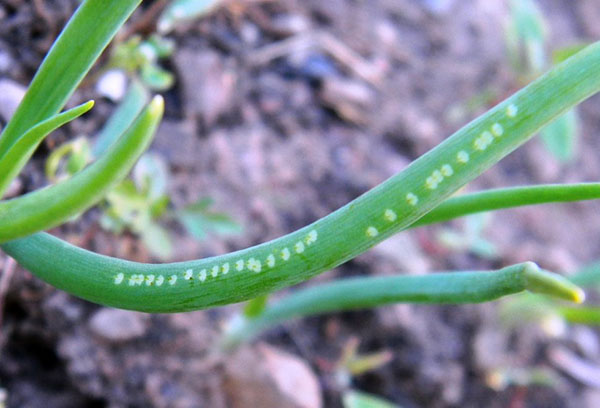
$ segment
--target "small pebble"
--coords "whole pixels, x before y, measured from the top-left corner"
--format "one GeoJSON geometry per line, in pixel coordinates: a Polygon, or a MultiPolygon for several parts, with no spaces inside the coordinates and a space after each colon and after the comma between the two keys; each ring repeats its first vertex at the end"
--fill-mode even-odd
{"type": "Polygon", "coordinates": [[[104,308],[95,313],[90,320],[89,327],[94,334],[108,341],[121,342],[131,340],[142,336],[146,333],[147,327],[147,320],[146,315],[136,312],[114,309],[110,309],[104,308]]]}
{"type": "Polygon", "coordinates": [[[0,116],[6,123],[12,117],[23,97],[27,89],[22,85],[10,79],[0,79],[0,116]]]}
{"type": "Polygon", "coordinates": [[[121,101],[125,93],[127,85],[127,78],[125,72],[119,69],[113,69],[106,72],[98,81],[95,88],[99,94],[115,102],[121,101]]]}

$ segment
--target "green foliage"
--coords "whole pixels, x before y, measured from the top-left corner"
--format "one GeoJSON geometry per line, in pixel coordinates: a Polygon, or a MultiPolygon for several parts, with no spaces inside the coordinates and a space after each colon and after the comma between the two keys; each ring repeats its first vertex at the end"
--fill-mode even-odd
{"type": "Polygon", "coordinates": [[[2,157],[14,142],[33,126],[57,114],[72,94],[79,83],[124,22],[139,4],[142,0],[108,0],[104,1],[84,1],[54,44],[32,81],[22,102],[2,133],[0,139],[0,157],[2,157]]]}
{"type": "Polygon", "coordinates": [[[242,232],[241,226],[234,221],[225,213],[212,210],[211,208],[215,202],[210,198],[204,198],[187,206],[175,213],[176,218],[184,225],[189,234],[199,240],[205,239],[207,234],[211,232],[215,234],[225,236],[238,234],[242,232]]]}
{"type": "MultiPolygon", "coordinates": [[[[6,160],[7,171],[3,175],[1,184],[4,188],[20,171],[39,143],[50,131],[90,109],[92,104],[88,103],[56,116],[71,94],[119,28],[139,3],[139,0],[86,1],[79,8],[48,53],[17,110],[0,136],[0,160],[6,160]]],[[[0,202],[0,242],[12,239],[55,226],[96,203],[109,188],[125,175],[148,144],[162,115],[163,107],[162,99],[155,99],[132,126],[115,136],[116,141],[108,152],[79,176],[68,181],[12,200],[0,202]]]]}
{"type": "Polygon", "coordinates": [[[92,152],[94,157],[98,157],[106,151],[112,143],[114,143],[119,134],[122,134],[133,122],[150,99],[150,94],[146,87],[134,78],[130,82],[127,92],[117,108],[105,124],[96,137],[92,147],[92,152]]]}
{"type": "MultiPolygon", "coordinates": [[[[320,274],[369,249],[386,238],[409,227],[481,211],[537,203],[598,197],[598,185],[541,186],[532,198],[528,188],[489,192],[445,201],[459,189],[530,138],[533,134],[587,97],[600,90],[600,42],[586,48],[473,121],[398,174],[338,210],[304,228],[270,242],[212,258],[169,264],[141,264],[95,254],[75,247],[43,233],[32,234],[61,223],[97,202],[116,185],[112,198],[119,210],[119,218],[130,218],[147,230],[149,245],[165,247],[165,232],[148,220],[167,211],[166,182],[155,165],[142,162],[132,181],[118,184],[149,144],[163,112],[163,100],[157,96],[142,110],[144,96],[127,98],[116,113],[122,119],[109,122],[102,133],[103,146],[92,150],[98,159],[76,175],[51,187],[0,203],[0,240],[2,249],[38,277],[77,296],[107,305],[150,312],[176,312],[216,306],[260,297],[249,307],[242,338],[284,318],[358,307],[373,307],[391,302],[446,303],[482,302],[525,290],[548,294],[581,303],[584,292],[558,275],[539,270],[534,263],[523,263],[492,272],[469,272],[347,280],[299,292],[278,305],[265,307],[266,294],[320,274]]],[[[0,160],[4,159],[32,128],[54,117],[137,2],[88,0],[84,2],[50,52],[15,115],[0,138],[0,160]]],[[[227,233],[236,229],[229,219],[211,209],[206,199],[180,210],[175,216],[198,237],[209,231],[227,233]]],[[[141,72],[170,50],[161,43],[130,41],[123,50],[125,68],[141,72]]],[[[38,132],[14,158],[20,167],[43,132],[38,132]]],[[[64,167],[67,172],[81,167],[87,160],[78,156],[64,167]]],[[[518,33],[529,39],[530,32],[518,33]]]]}
{"type": "Polygon", "coordinates": [[[582,303],[584,296],[583,292],[563,277],[540,270],[534,263],[524,263],[507,267],[497,271],[459,272],[449,272],[424,275],[369,277],[347,279],[300,290],[271,306],[266,307],[260,315],[234,321],[223,342],[225,348],[234,347],[241,342],[250,340],[260,332],[273,325],[289,319],[335,311],[370,308],[395,303],[453,304],[486,302],[511,294],[527,291],[546,294],[570,301],[582,303]]]}
{"type": "Polygon", "coordinates": [[[109,63],[109,67],[123,69],[131,75],[138,76],[145,85],[151,90],[160,91],[170,89],[174,82],[174,75],[159,65],[159,60],[170,56],[174,50],[174,43],[166,38],[154,34],[145,41],[139,36],[134,36],[125,42],[120,44],[116,47],[109,63]]]}
{"type": "Polygon", "coordinates": [[[363,407],[366,408],[381,408],[394,407],[396,406],[374,395],[356,390],[351,387],[352,378],[376,370],[390,362],[393,356],[391,352],[387,350],[365,354],[360,354],[358,350],[359,342],[358,338],[350,338],[344,346],[341,357],[336,364],[335,375],[337,384],[342,390],[342,401],[345,408],[363,407]]]}
{"type": "Polygon", "coordinates": [[[143,242],[153,255],[163,260],[171,258],[173,253],[173,245],[171,235],[161,224],[166,221],[176,221],[182,224],[193,238],[200,240],[206,239],[206,233],[211,231],[217,234],[235,234],[241,232],[241,227],[225,214],[211,211],[212,199],[202,199],[196,203],[191,204],[178,211],[169,210],[171,200],[167,191],[169,180],[169,175],[166,163],[158,155],[150,154],[145,154],[134,168],[133,179],[126,180],[106,195],[106,199],[102,206],[103,212],[101,223],[102,227],[117,234],[121,234],[126,230],[130,231],[141,237],[143,242]]]}
{"type": "Polygon", "coordinates": [[[447,248],[454,251],[469,251],[482,258],[492,259],[497,256],[497,251],[493,243],[484,238],[483,232],[489,221],[489,214],[483,213],[470,216],[465,219],[464,229],[461,231],[447,228],[442,230],[438,233],[438,240],[447,248]]]}
{"type": "MultiPolygon", "coordinates": [[[[116,234],[121,234],[126,230],[130,231],[141,237],[142,241],[152,254],[161,259],[167,259],[172,256],[173,246],[168,232],[157,222],[164,217],[170,198],[161,190],[157,190],[157,184],[152,182],[142,185],[137,183],[133,180],[127,179],[106,195],[106,199],[102,206],[103,212],[100,222],[102,227],[116,234]]],[[[150,156],[146,155],[141,158],[140,163],[151,160],[150,156]]]]}
{"type": "Polygon", "coordinates": [[[410,228],[442,222],[467,215],[516,207],[553,203],[600,199],[600,183],[580,183],[578,184],[566,184],[527,186],[509,188],[495,189],[452,197],[447,200],[411,225],[410,228]]]}
{"type": "Polygon", "coordinates": [[[71,177],[85,168],[88,163],[92,161],[92,156],[91,149],[88,142],[83,136],[62,145],[54,150],[47,159],[45,167],[45,174],[47,179],[54,183],[60,180],[65,180],[71,177]]]}
{"type": "MultiPolygon", "coordinates": [[[[549,30],[547,29],[544,16],[534,0],[511,0],[511,19],[506,29],[506,40],[509,59],[514,70],[521,78],[522,83],[540,75],[547,67],[549,59],[546,54],[546,44],[549,30]]],[[[578,120],[576,110],[571,110],[560,116],[542,129],[541,136],[546,148],[556,159],[563,163],[568,163],[575,158],[578,140],[578,120]]],[[[577,45],[556,51],[553,60],[555,64],[562,62],[584,47],[577,45]]]]}
{"type": "MultiPolygon", "coordinates": [[[[413,224],[468,182],[527,140],[540,128],[586,97],[600,89],[600,78],[595,70],[600,61],[600,43],[585,49],[457,132],[427,154],[416,160],[406,169],[344,207],[309,226],[273,241],[240,251],[216,257],[174,264],[145,265],[97,255],[71,246],[45,234],[39,234],[1,245],[4,250],[37,275],[58,287],[90,300],[119,307],[152,312],[169,312],[191,310],[247,300],[304,280],[334,267],[413,224]],[[48,252],[59,255],[52,264],[42,263],[48,252]]],[[[543,291],[547,280],[532,281],[543,291]]],[[[457,299],[467,299],[466,294],[457,294],[457,299]]]]}
{"type": "Polygon", "coordinates": [[[368,393],[363,392],[354,390],[350,390],[343,393],[343,404],[344,408],[398,408],[398,406],[387,401],[381,398],[368,393]]]}
{"type": "Polygon", "coordinates": [[[57,128],[83,114],[93,107],[93,100],[72,109],[52,117],[37,124],[31,128],[13,144],[5,154],[0,157],[0,199],[12,181],[20,172],[43,139],[51,132],[57,128]]]}
{"type": "MultiPolygon", "coordinates": [[[[174,220],[182,224],[193,238],[200,240],[205,239],[207,231],[222,235],[241,233],[241,227],[225,214],[211,211],[212,199],[203,199],[178,211],[169,211],[170,201],[167,191],[170,176],[167,166],[160,157],[154,154],[144,154],[133,170],[133,178],[124,180],[108,193],[101,204],[102,214],[100,226],[118,235],[128,231],[138,236],[153,255],[162,260],[168,260],[173,255],[173,244],[170,234],[161,224],[166,221],[174,220]]],[[[133,79],[125,97],[96,138],[92,148],[86,138],[82,137],[61,146],[54,150],[46,161],[46,176],[51,181],[66,180],[82,170],[96,156],[103,154],[115,141],[116,136],[130,126],[148,100],[148,90],[138,81],[133,79]]]]}
{"type": "Polygon", "coordinates": [[[98,202],[117,182],[123,179],[136,161],[151,142],[163,112],[163,99],[157,96],[140,115],[127,131],[109,149],[105,154],[84,170],[67,180],[46,189],[38,190],[17,198],[0,202],[0,242],[4,242],[31,234],[41,230],[57,226],[98,202]]]}
{"type": "MultiPolygon", "coordinates": [[[[493,271],[440,273],[427,275],[354,278],[305,289],[269,306],[266,297],[275,290],[307,280],[358,255],[401,230],[475,213],[523,205],[599,198],[600,184],[526,187],[490,191],[453,198],[449,197],[554,120],[564,128],[554,133],[568,137],[573,127],[560,122],[561,115],[600,89],[600,43],[587,47],[470,123],[396,175],[340,209],[306,227],[269,242],[218,257],[168,264],[141,264],[95,254],[38,231],[57,226],[106,197],[104,224],[115,230],[127,228],[141,235],[145,243],[162,258],[171,250],[169,235],[156,219],[169,215],[200,239],[208,233],[229,234],[240,230],[225,214],[212,210],[212,201],[206,198],[170,214],[166,166],[153,156],[145,156],[135,168],[132,180],[122,180],[149,145],[164,110],[161,97],[151,99],[146,88],[165,89],[172,83],[172,76],[158,65],[158,60],[171,52],[169,45],[157,36],[144,41],[136,37],[116,48],[111,64],[140,76],[144,84],[133,81],[125,98],[92,147],[77,140],[55,151],[48,164],[48,177],[61,180],[57,185],[0,203],[0,248],[37,276],[62,290],[101,304],[149,312],[180,312],[250,300],[244,314],[229,331],[224,345],[233,346],[286,319],[333,311],[374,307],[397,302],[461,304],[489,301],[511,294],[528,291],[580,303],[584,297],[582,290],[561,276],[541,270],[531,261],[493,271]]],[[[140,0],[85,0],[48,54],[16,113],[0,136],[0,192],[15,178],[46,134],[91,109],[91,102],[59,114],[69,96],[140,0]]],[[[508,33],[510,45],[524,41],[525,69],[540,70],[544,63],[543,42],[545,31],[532,1],[512,1],[514,19],[508,33]]],[[[567,321],[598,324],[598,308],[565,306],[547,298],[517,297],[523,304],[504,309],[521,321],[557,316],[567,321]]],[[[389,352],[359,355],[355,349],[346,352],[339,365],[348,376],[364,373],[389,361],[389,352]]],[[[168,31],[178,22],[201,13],[216,2],[172,1],[158,25],[168,31]]],[[[394,406],[374,396],[348,389],[343,398],[345,408],[382,408],[394,406]]],[[[483,224],[473,217],[467,236],[471,249],[482,251],[480,232],[483,224]]],[[[506,382],[540,383],[546,379],[531,371],[525,376],[511,375],[506,382]]],[[[598,269],[576,275],[572,282],[598,285],[598,269]]],[[[557,152],[568,153],[572,145],[552,137],[557,152]]]]}
{"type": "Polygon", "coordinates": [[[513,67],[514,71],[531,79],[546,68],[547,62],[545,47],[548,32],[543,14],[536,4],[535,0],[510,0],[511,15],[505,31],[507,49],[510,61],[513,67]]]}
{"type": "MultiPolygon", "coordinates": [[[[574,307],[565,305],[547,297],[528,294],[508,299],[504,302],[500,311],[501,317],[505,324],[511,327],[534,323],[550,334],[559,334],[564,331],[568,324],[583,324],[596,326],[600,325],[600,306],[580,306],[574,307]]],[[[600,292],[600,263],[596,262],[585,267],[568,277],[571,282],[595,292],[600,292]]]]}
{"type": "Polygon", "coordinates": [[[553,51],[552,56],[552,61],[554,65],[559,64],[565,61],[583,49],[590,44],[577,44],[557,49],[553,51]]]}
{"type": "Polygon", "coordinates": [[[563,163],[567,163],[573,160],[577,152],[578,134],[579,134],[578,127],[579,121],[577,115],[576,110],[570,110],[545,127],[541,132],[541,136],[549,152],[556,158],[563,163]]]}
{"type": "Polygon", "coordinates": [[[192,20],[202,16],[208,13],[219,5],[223,0],[173,0],[165,9],[159,19],[157,24],[159,32],[164,33],[170,32],[172,30],[178,25],[183,22],[192,20]]]}

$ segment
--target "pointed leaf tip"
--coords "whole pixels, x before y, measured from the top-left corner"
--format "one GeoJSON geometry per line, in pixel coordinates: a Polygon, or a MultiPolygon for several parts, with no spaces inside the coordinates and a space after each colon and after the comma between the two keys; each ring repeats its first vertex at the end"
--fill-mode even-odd
{"type": "Polygon", "coordinates": [[[523,264],[525,280],[525,288],[531,292],[544,294],[556,297],[565,300],[577,303],[582,303],[585,299],[585,294],[583,290],[564,277],[554,273],[542,270],[534,262],[527,262],[523,264]]]}
{"type": "Polygon", "coordinates": [[[577,287],[573,294],[573,301],[576,303],[580,304],[584,303],[584,302],[586,298],[585,292],[581,288],[577,287]]]}
{"type": "Polygon", "coordinates": [[[151,101],[150,104],[149,109],[152,114],[158,116],[162,115],[164,110],[164,98],[160,95],[155,95],[151,101]]]}

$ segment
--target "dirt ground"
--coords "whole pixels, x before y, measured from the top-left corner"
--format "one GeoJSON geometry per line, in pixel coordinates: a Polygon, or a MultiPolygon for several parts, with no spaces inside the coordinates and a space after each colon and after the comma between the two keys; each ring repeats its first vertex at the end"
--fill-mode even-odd
{"type": "MultiPolygon", "coordinates": [[[[331,212],[396,173],[480,113],[520,87],[506,57],[504,31],[508,11],[507,1],[406,0],[230,0],[224,7],[199,21],[175,29],[176,51],[163,65],[176,74],[176,85],[166,93],[166,115],[151,150],[168,160],[172,175],[168,190],[175,208],[208,196],[243,226],[243,234],[231,237],[212,236],[201,243],[189,238],[179,226],[171,225],[176,240],[174,261],[204,257],[246,247],[286,234],[331,212]],[[486,90],[494,91],[488,104],[457,117],[455,108],[486,90]]],[[[584,326],[570,326],[553,336],[536,324],[507,328],[499,318],[500,302],[463,306],[396,306],[307,318],[274,328],[235,355],[215,352],[224,324],[241,309],[241,305],[177,315],[147,315],[106,309],[55,290],[17,266],[0,298],[3,308],[0,329],[0,408],[5,397],[7,407],[284,407],[317,406],[342,407],[341,396],[347,386],[377,395],[404,407],[600,407],[600,382],[590,377],[600,371],[600,331],[584,326]],[[342,382],[334,369],[344,347],[353,338],[359,339],[361,353],[390,350],[392,361],[370,372],[342,382]],[[283,361],[295,361],[299,394],[314,392],[317,397],[302,402],[274,385],[283,361]],[[494,387],[493,376],[505,372],[549,371],[552,386],[514,382],[504,387],[494,387]],[[589,370],[567,370],[561,362],[571,357],[589,370]],[[110,329],[121,324],[123,330],[113,334],[110,329]],[[264,361],[280,362],[264,368],[264,361]]],[[[304,285],[357,275],[420,274],[436,271],[489,269],[531,259],[547,269],[568,274],[599,258],[600,203],[577,203],[498,212],[487,220],[481,235],[497,249],[492,257],[483,257],[470,248],[449,249],[438,239],[442,230],[464,231],[465,220],[406,232],[304,285]]],[[[581,139],[576,161],[564,165],[556,161],[535,138],[468,186],[467,191],[525,184],[594,181],[600,176],[600,97],[595,96],[579,107],[581,139]]],[[[74,0],[0,0],[0,79],[26,85],[78,2],[74,0]]],[[[550,31],[549,51],[600,37],[600,1],[542,0],[550,31]]],[[[51,232],[71,242],[107,255],[148,262],[156,261],[132,234],[114,236],[98,227],[99,211],[93,210],[79,220],[51,232]]],[[[13,195],[45,186],[43,162],[53,147],[80,134],[94,134],[116,106],[110,100],[99,98],[93,112],[54,133],[26,168],[13,195]]],[[[145,35],[153,29],[152,2],[147,0],[125,28],[145,35]]],[[[74,102],[96,97],[90,80],[72,97],[74,102]]],[[[0,253],[0,267],[11,270],[10,262],[0,253]]]]}

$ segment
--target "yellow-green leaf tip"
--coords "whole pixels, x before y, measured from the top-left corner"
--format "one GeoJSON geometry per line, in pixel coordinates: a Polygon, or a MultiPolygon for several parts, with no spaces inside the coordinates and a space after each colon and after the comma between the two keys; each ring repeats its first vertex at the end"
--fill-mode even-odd
{"type": "Polygon", "coordinates": [[[163,114],[164,108],[164,100],[162,96],[160,95],[155,95],[151,101],[149,105],[149,112],[154,116],[160,116],[163,114]]]}
{"type": "Polygon", "coordinates": [[[585,300],[586,296],[584,291],[581,288],[577,287],[574,293],[573,302],[580,304],[582,304],[585,300]]]}
{"type": "Polygon", "coordinates": [[[583,290],[562,276],[554,273],[542,270],[534,262],[527,262],[523,264],[525,281],[525,288],[532,292],[553,296],[565,300],[577,303],[582,303],[585,299],[585,294],[583,290]]]}

